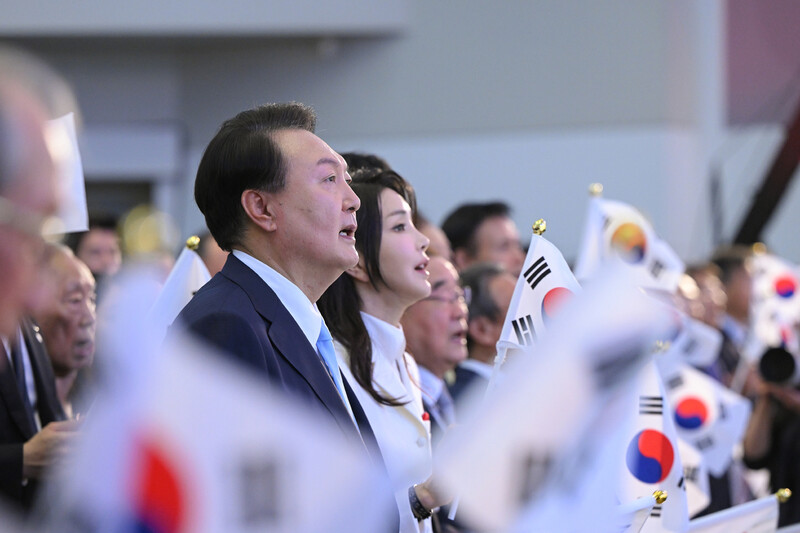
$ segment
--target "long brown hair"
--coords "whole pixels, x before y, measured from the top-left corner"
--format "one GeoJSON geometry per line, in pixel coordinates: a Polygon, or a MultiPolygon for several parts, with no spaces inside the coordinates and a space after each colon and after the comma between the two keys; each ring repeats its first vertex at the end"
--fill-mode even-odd
{"type": "MultiPolygon", "coordinates": [[[[357,382],[378,402],[385,405],[395,406],[407,403],[396,398],[386,397],[376,390],[372,381],[372,343],[360,313],[363,304],[351,276],[344,273],[327,289],[318,302],[318,307],[333,337],[348,350],[350,357],[350,367],[357,382]]],[[[367,169],[353,173],[351,187],[360,199],[361,205],[357,212],[356,248],[364,261],[365,270],[372,286],[378,291],[388,289],[380,272],[379,257],[383,227],[380,197],[383,190],[388,189],[397,193],[411,206],[412,216],[416,216],[416,202],[414,190],[410,184],[393,170],[367,169]]]]}

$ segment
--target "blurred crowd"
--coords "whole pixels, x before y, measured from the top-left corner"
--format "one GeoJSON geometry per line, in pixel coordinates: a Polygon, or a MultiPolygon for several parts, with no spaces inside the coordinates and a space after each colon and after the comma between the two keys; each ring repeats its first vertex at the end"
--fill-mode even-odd
{"type": "MultiPolygon", "coordinates": [[[[225,123],[208,147],[198,172],[195,197],[207,221],[197,251],[212,278],[180,313],[175,324],[221,349],[303,405],[336,421],[386,473],[397,509],[389,531],[471,531],[450,512],[454,494],[437,484],[432,458],[440,441],[461,421],[461,398],[465,391],[486,390],[492,380],[500,338],[518,281],[525,278],[526,241],[505,202],[482,200],[454,207],[438,226],[419,212],[413,186],[379,156],[359,153],[337,154],[313,133],[313,114],[304,106],[289,104],[278,109],[266,106],[247,111],[225,123]],[[272,147],[252,146],[269,138],[272,147]]],[[[96,353],[97,338],[102,336],[105,290],[129,263],[145,260],[158,266],[163,283],[176,261],[175,242],[145,247],[127,232],[127,214],[109,214],[90,204],[88,230],[45,238],[42,228],[58,211],[57,152],[48,133],[48,122],[64,113],[63,100],[75,100],[61,78],[38,59],[15,49],[0,48],[0,339],[0,490],[7,505],[23,515],[32,511],[41,478],[68,453],[85,417],[91,417],[105,353],[96,353]]],[[[753,325],[753,258],[763,251],[753,246],[722,246],[707,261],[687,266],[673,300],[676,308],[722,334],[717,355],[701,371],[751,403],[753,415],[725,473],[709,477],[710,503],[696,517],[729,508],[781,488],[800,489],[800,372],[772,375],[759,354],[748,353],[753,325]]],[[[780,524],[800,523],[800,498],[781,504],[780,524]]],[[[793,329],[777,347],[791,353],[793,329]]]]}

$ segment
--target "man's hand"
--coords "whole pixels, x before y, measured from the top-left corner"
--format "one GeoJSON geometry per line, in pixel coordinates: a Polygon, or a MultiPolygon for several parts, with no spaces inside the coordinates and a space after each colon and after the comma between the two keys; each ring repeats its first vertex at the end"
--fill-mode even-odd
{"type": "Polygon", "coordinates": [[[79,424],[74,420],[55,422],[50,423],[23,445],[23,478],[38,478],[44,469],[66,453],[69,443],[74,439],[79,424]]]}
{"type": "Polygon", "coordinates": [[[800,415],[800,391],[791,386],[782,386],[774,384],[769,384],[767,387],[767,391],[770,396],[794,413],[800,415]]]}

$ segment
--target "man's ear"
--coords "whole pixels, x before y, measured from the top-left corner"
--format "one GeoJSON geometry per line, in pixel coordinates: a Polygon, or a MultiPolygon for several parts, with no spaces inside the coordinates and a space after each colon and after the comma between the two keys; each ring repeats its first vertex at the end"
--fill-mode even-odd
{"type": "Polygon", "coordinates": [[[468,267],[471,262],[471,258],[466,248],[459,248],[453,251],[453,260],[452,262],[458,271],[461,271],[468,267]]]}
{"type": "Polygon", "coordinates": [[[358,263],[354,266],[346,270],[345,272],[357,281],[368,283],[369,281],[369,277],[365,269],[363,256],[360,253],[358,263]]]}
{"type": "Polygon", "coordinates": [[[486,346],[495,344],[497,340],[496,326],[487,316],[480,316],[473,319],[470,319],[468,323],[468,333],[473,342],[478,345],[484,345],[486,346]]]}
{"type": "Polygon", "coordinates": [[[255,224],[266,231],[275,231],[277,225],[274,213],[272,209],[273,196],[267,192],[254,189],[246,189],[241,196],[241,204],[248,218],[255,224]]]}

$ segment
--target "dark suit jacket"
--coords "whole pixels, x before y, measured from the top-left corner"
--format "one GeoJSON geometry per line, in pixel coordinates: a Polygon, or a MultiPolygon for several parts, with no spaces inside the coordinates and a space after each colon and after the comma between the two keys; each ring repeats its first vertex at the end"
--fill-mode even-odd
{"type": "Polygon", "coordinates": [[[463,392],[472,386],[477,387],[479,383],[483,388],[484,392],[490,381],[474,371],[460,365],[455,368],[455,379],[452,385],[447,385],[451,395],[458,406],[459,399],[463,392]]]}
{"type": "MultiPolygon", "coordinates": [[[[7,359],[0,362],[0,491],[6,497],[20,504],[26,509],[30,508],[36,492],[37,484],[34,480],[30,480],[23,486],[22,474],[23,444],[33,437],[37,430],[27,414],[30,407],[27,397],[23,397],[16,383],[14,371],[7,359]]],[[[52,422],[66,419],[63,409],[56,394],[53,370],[37,326],[26,319],[21,325],[33,372],[37,395],[37,409],[43,427],[52,422]]]]}
{"type": "MultiPolygon", "coordinates": [[[[253,271],[231,253],[223,269],[198,291],[176,319],[175,326],[188,328],[191,332],[214,345],[234,360],[254,371],[311,409],[335,421],[345,436],[354,442],[377,467],[385,472],[385,466],[373,433],[365,414],[351,388],[343,376],[343,382],[359,428],[354,424],[336,388],[316,352],[294,319],[269,286],[253,271]]],[[[387,493],[387,500],[392,508],[396,508],[393,496],[387,493]]],[[[394,531],[399,528],[399,515],[393,520],[398,524],[394,531]]]]}

